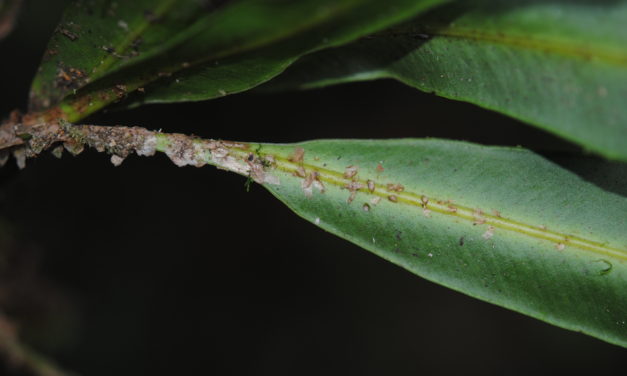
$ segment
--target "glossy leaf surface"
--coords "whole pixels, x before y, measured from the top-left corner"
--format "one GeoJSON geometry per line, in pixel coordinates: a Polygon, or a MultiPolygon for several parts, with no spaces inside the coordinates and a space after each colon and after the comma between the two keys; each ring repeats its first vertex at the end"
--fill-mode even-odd
{"type": "Polygon", "coordinates": [[[195,0],[174,0],[119,2],[97,1],[76,1],[67,11],[47,49],[42,66],[32,86],[31,110],[40,111],[58,105],[61,114],[70,121],[76,121],[115,102],[131,105],[149,102],[166,102],[208,99],[251,88],[278,74],[302,54],[322,48],[339,45],[405,20],[443,1],[439,0],[396,0],[382,3],[372,0],[313,0],[305,1],[277,0],[232,0],[218,6],[209,6],[195,0]]]}
{"type": "Polygon", "coordinates": [[[461,142],[430,139],[372,140],[323,140],[289,145],[251,144],[201,140],[159,133],[150,137],[138,150],[145,154],[146,147],[165,152],[178,166],[211,164],[243,175],[263,185],[297,214],[324,229],[356,244],[422,277],[472,296],[531,316],[565,328],[585,333],[615,344],[627,347],[627,193],[624,185],[627,167],[622,164],[604,164],[604,172],[598,175],[598,162],[562,159],[561,164],[570,166],[580,176],[522,148],[487,147],[461,142]]]}
{"type": "Polygon", "coordinates": [[[534,1],[476,0],[456,3],[436,10],[405,25],[340,48],[322,51],[306,58],[292,67],[272,84],[275,89],[319,87],[342,82],[386,78],[393,78],[425,91],[449,98],[467,101],[501,112],[538,126],[612,159],[627,160],[627,109],[624,105],[627,91],[627,1],[534,1]]]}
{"type": "MultiPolygon", "coordinates": [[[[269,190],[299,215],[328,231],[355,243],[420,276],[483,300],[503,306],[565,328],[585,333],[627,347],[627,199],[624,187],[607,191],[528,151],[521,149],[480,146],[466,143],[438,140],[336,141],[331,140],[284,146],[262,146],[260,153],[276,160],[276,173],[281,185],[265,184],[269,190]]],[[[600,182],[624,179],[626,167],[619,165],[607,166],[600,182]]]]}

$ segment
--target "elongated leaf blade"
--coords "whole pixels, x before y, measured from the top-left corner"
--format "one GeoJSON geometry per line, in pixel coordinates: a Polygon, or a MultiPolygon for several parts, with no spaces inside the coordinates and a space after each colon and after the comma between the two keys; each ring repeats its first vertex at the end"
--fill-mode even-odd
{"type": "MultiPolygon", "coordinates": [[[[627,203],[626,190],[611,184],[609,192],[533,153],[520,148],[488,147],[454,141],[413,139],[378,141],[338,140],[316,141],[293,145],[210,143],[207,149],[199,142],[191,155],[176,151],[177,145],[185,145],[179,138],[162,135],[157,149],[166,152],[178,165],[210,163],[246,175],[259,182],[300,216],[328,231],[352,242],[420,276],[464,293],[571,330],[579,331],[618,345],[627,346],[627,203]]],[[[617,164],[611,167],[620,176],[625,175],[625,165],[617,164]]],[[[604,185],[613,178],[605,176],[592,181],[604,185]]],[[[583,165],[582,174],[590,175],[590,165],[583,165]]]]}
{"type": "MultiPolygon", "coordinates": [[[[181,134],[168,134],[135,127],[76,125],[62,122],[63,137],[112,154],[111,162],[117,166],[132,153],[148,157],[162,151],[178,166],[202,166],[209,164],[243,175],[264,186],[297,214],[319,226],[423,277],[467,294],[572,330],[580,331],[627,348],[627,197],[627,165],[620,163],[601,163],[585,158],[558,158],[556,164],[522,148],[488,147],[463,142],[432,139],[368,140],[326,140],[284,145],[205,140],[181,134]]],[[[31,135],[36,145],[41,139],[49,140],[49,131],[31,135]]]]}
{"type": "Polygon", "coordinates": [[[121,2],[113,9],[110,1],[98,0],[91,2],[77,1],[66,14],[50,44],[40,72],[32,86],[31,107],[37,111],[58,105],[61,115],[73,122],[115,102],[125,101],[127,106],[149,102],[165,102],[208,99],[251,88],[275,76],[302,54],[326,47],[342,44],[409,18],[445,0],[394,0],[383,4],[373,0],[312,0],[295,2],[290,0],[234,0],[216,9],[206,10],[196,0],[173,0],[121,2]]]}
{"type": "Polygon", "coordinates": [[[269,80],[282,72],[302,55],[316,50],[340,45],[399,22],[443,2],[439,0],[408,1],[404,0],[383,3],[376,1],[362,1],[334,17],[292,38],[273,44],[267,48],[236,56],[210,64],[203,64],[193,69],[180,71],[168,80],[156,82],[143,97],[127,101],[133,106],[140,104],[206,100],[247,90],[269,80]]]}
{"type": "Polygon", "coordinates": [[[295,146],[262,148],[262,152],[274,155],[283,172],[279,173],[281,185],[266,185],[269,190],[302,217],[385,258],[423,277],[478,298],[521,312],[562,327],[586,333],[616,344],[627,345],[627,198],[606,192],[528,151],[518,149],[486,147],[457,142],[434,140],[394,140],[390,141],[318,141],[295,146]],[[297,146],[305,150],[302,164],[288,161],[297,146]],[[308,188],[308,180],[316,171],[325,193],[318,189],[315,179],[308,188]]]}
{"type": "Polygon", "coordinates": [[[275,89],[319,87],[342,82],[386,78],[393,78],[422,90],[449,98],[471,102],[515,117],[554,133],[610,158],[627,160],[627,111],[624,105],[627,91],[627,1],[556,2],[488,0],[478,0],[458,3],[439,9],[406,25],[338,49],[324,51],[309,57],[291,68],[273,84],[275,89]]]}

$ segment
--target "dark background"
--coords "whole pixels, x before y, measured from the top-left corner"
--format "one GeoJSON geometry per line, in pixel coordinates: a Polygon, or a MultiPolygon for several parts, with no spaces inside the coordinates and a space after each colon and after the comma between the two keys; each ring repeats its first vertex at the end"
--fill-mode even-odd
{"type": "MultiPolygon", "coordinates": [[[[257,185],[246,193],[245,178],[211,168],[177,168],[163,156],[127,159],[121,167],[114,168],[105,155],[88,151],[76,158],[66,155],[60,161],[47,154],[30,162],[23,172],[12,164],[0,170],[0,272],[0,308],[18,323],[23,337],[35,349],[56,360],[62,366],[83,375],[187,374],[192,373],[231,375],[402,375],[459,373],[513,375],[568,373],[604,374],[627,367],[625,350],[462,295],[424,280],[303,221],[257,185]]],[[[542,131],[471,105],[438,98],[387,80],[295,93],[265,95],[250,93],[202,103],[150,106],[131,111],[108,113],[89,119],[90,123],[136,125],[172,132],[192,133],[203,137],[247,141],[290,142],[319,138],[443,137],[497,145],[522,145],[550,156],[579,149],[542,131]]],[[[23,11],[18,29],[0,44],[0,117],[15,108],[25,109],[29,83],[60,12],[62,1],[31,0],[23,11]]],[[[0,361],[0,375],[9,372],[4,361],[0,361]]]]}

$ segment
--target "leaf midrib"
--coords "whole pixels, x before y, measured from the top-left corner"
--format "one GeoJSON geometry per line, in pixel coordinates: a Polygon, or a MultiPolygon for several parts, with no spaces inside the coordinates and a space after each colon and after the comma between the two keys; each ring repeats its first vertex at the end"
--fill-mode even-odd
{"type": "MultiPolygon", "coordinates": [[[[573,235],[539,226],[503,217],[499,214],[490,214],[468,206],[424,195],[407,190],[402,192],[391,192],[386,189],[386,184],[375,182],[374,192],[369,191],[367,184],[368,180],[354,178],[350,179],[345,178],[343,173],[307,163],[295,163],[290,161],[290,157],[269,153],[258,152],[260,157],[266,157],[271,156],[275,161],[275,168],[297,178],[299,166],[309,172],[314,171],[319,174],[319,179],[325,183],[344,189],[348,183],[355,182],[360,183],[363,187],[355,191],[372,196],[376,196],[387,200],[390,195],[396,196],[397,200],[396,204],[402,204],[461,219],[471,223],[482,221],[481,225],[491,226],[495,228],[517,233],[534,239],[552,242],[556,250],[563,244],[562,252],[571,247],[622,262],[627,261],[627,249],[614,247],[595,240],[573,235]],[[425,204],[424,198],[429,199],[425,204]]],[[[251,152],[244,148],[233,148],[232,151],[236,151],[239,157],[244,160],[251,152]]]]}
{"type": "Polygon", "coordinates": [[[440,25],[423,25],[424,31],[430,35],[440,37],[471,40],[480,42],[504,45],[524,49],[564,56],[577,58],[586,61],[596,61],[627,68],[627,53],[624,49],[600,48],[598,45],[577,43],[577,41],[564,39],[534,38],[530,38],[529,35],[519,35],[502,31],[486,31],[473,28],[455,26],[451,27],[440,25]]]}
{"type": "MultiPolygon", "coordinates": [[[[135,25],[132,31],[129,32],[124,39],[122,39],[114,48],[116,55],[124,55],[128,49],[134,42],[138,38],[146,32],[151,24],[149,20],[143,17],[141,22],[135,25]]],[[[120,60],[118,57],[109,54],[92,72],[92,80],[100,78],[102,74],[107,74],[110,67],[120,60]]],[[[177,0],[164,0],[155,9],[154,13],[157,18],[162,16],[166,13],[176,4],[177,0]]]]}

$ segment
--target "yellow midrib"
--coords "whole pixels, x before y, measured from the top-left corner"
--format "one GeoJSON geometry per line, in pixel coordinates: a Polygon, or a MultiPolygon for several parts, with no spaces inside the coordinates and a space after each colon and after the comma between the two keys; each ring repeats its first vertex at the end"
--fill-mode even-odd
{"type": "MultiPolygon", "coordinates": [[[[119,43],[114,49],[117,54],[121,55],[125,54],[134,41],[138,38],[148,29],[151,24],[151,22],[145,19],[145,16],[119,43]]],[[[102,63],[93,70],[91,79],[94,80],[100,77],[100,72],[106,72],[109,68],[121,59],[110,54],[102,61],[102,63]]],[[[161,17],[165,14],[176,4],[176,0],[165,0],[154,10],[155,17],[161,17]]]]}
{"type": "MultiPolygon", "coordinates": [[[[458,218],[471,222],[483,221],[480,224],[518,233],[537,239],[552,242],[557,249],[571,247],[595,253],[602,257],[608,257],[616,260],[627,261],[627,250],[607,245],[600,242],[576,236],[514,220],[497,215],[482,212],[478,214],[477,209],[432,197],[428,197],[411,191],[393,192],[387,191],[386,185],[375,182],[375,188],[373,193],[367,188],[368,180],[354,178],[350,179],[345,178],[343,173],[325,168],[305,163],[294,163],[286,157],[268,153],[258,153],[262,157],[272,156],[275,161],[275,168],[291,175],[296,179],[301,179],[295,174],[299,168],[303,168],[308,172],[314,171],[318,173],[320,181],[342,188],[352,181],[364,185],[358,192],[380,197],[387,200],[390,195],[396,196],[397,204],[404,204],[429,210],[433,212],[458,218]],[[428,200],[427,204],[422,200],[425,196],[428,200]]],[[[240,149],[230,149],[236,151],[244,158],[249,154],[250,150],[240,149]]]]}
{"type": "Polygon", "coordinates": [[[538,37],[531,37],[528,35],[517,35],[513,33],[480,30],[468,27],[458,26],[442,26],[433,25],[425,27],[425,31],[431,35],[435,36],[471,40],[511,46],[529,50],[544,52],[559,55],[576,57],[583,60],[590,61],[599,61],[624,67],[627,67],[627,50],[618,48],[601,48],[597,45],[592,45],[592,41],[587,44],[576,41],[564,39],[554,39],[538,37]]]}

